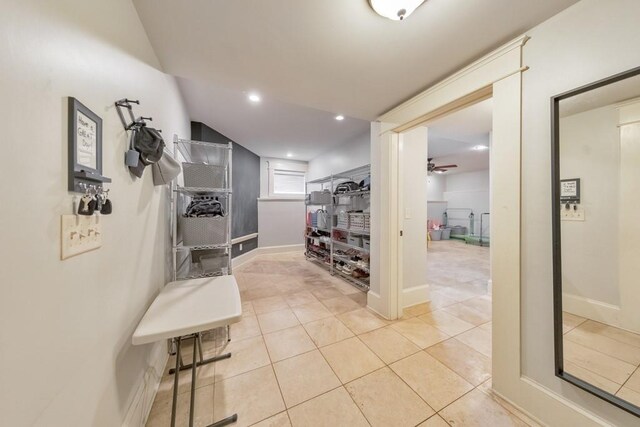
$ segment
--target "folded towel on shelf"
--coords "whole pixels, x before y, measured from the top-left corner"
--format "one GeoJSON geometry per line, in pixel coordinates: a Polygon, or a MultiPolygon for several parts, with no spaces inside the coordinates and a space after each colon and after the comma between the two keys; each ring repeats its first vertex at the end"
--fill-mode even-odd
{"type": "Polygon", "coordinates": [[[226,215],[224,209],[219,201],[215,200],[203,199],[197,199],[191,201],[187,208],[184,217],[209,217],[224,216],[226,215]]]}

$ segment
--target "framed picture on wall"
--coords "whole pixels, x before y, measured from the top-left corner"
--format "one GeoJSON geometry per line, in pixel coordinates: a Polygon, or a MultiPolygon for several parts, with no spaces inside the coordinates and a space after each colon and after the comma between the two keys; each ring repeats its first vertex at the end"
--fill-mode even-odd
{"type": "Polygon", "coordinates": [[[88,185],[111,181],[102,175],[102,119],[79,101],[75,98],[69,96],[68,107],[69,181],[69,191],[76,191],[83,192],[83,186],[79,185],[81,182],[88,185]]]}
{"type": "Polygon", "coordinates": [[[575,178],[573,179],[566,179],[560,180],[560,201],[564,203],[580,203],[580,178],[575,178]]]}

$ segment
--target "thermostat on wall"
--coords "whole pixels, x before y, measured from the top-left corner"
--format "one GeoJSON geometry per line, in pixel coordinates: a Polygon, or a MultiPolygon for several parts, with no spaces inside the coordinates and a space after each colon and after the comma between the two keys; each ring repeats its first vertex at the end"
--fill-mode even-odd
{"type": "Polygon", "coordinates": [[[580,178],[575,178],[573,179],[564,179],[560,181],[560,201],[563,203],[580,204],[580,178]]]}

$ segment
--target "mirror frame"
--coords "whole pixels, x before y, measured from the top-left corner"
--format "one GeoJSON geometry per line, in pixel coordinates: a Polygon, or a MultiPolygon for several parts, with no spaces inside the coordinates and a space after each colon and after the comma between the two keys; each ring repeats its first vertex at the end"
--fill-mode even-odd
{"type": "Polygon", "coordinates": [[[552,205],[553,277],[554,342],[555,354],[555,375],[560,378],[636,416],[640,417],[640,407],[634,405],[583,380],[564,371],[563,362],[563,333],[562,310],[561,222],[560,213],[561,208],[560,197],[560,137],[559,104],[562,100],[573,97],[586,92],[636,76],[640,74],[640,66],[552,97],[551,102],[551,127],[552,131],[551,140],[552,205]]]}

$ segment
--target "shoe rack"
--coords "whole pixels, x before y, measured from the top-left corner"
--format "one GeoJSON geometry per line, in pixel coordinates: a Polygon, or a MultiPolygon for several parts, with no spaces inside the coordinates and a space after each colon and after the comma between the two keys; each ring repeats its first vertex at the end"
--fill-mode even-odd
{"type": "Polygon", "coordinates": [[[370,164],[362,167],[306,182],[307,201],[306,208],[305,251],[306,258],[328,270],[331,275],[338,277],[361,290],[368,291],[370,276],[370,238],[369,220],[364,226],[364,217],[368,217],[370,209],[370,191],[361,189],[334,194],[337,187],[342,183],[349,181],[358,183],[370,175],[370,164]],[[328,203],[314,203],[311,193],[316,191],[329,191],[332,195],[328,203]],[[319,211],[328,217],[328,223],[319,220],[319,211]]]}

